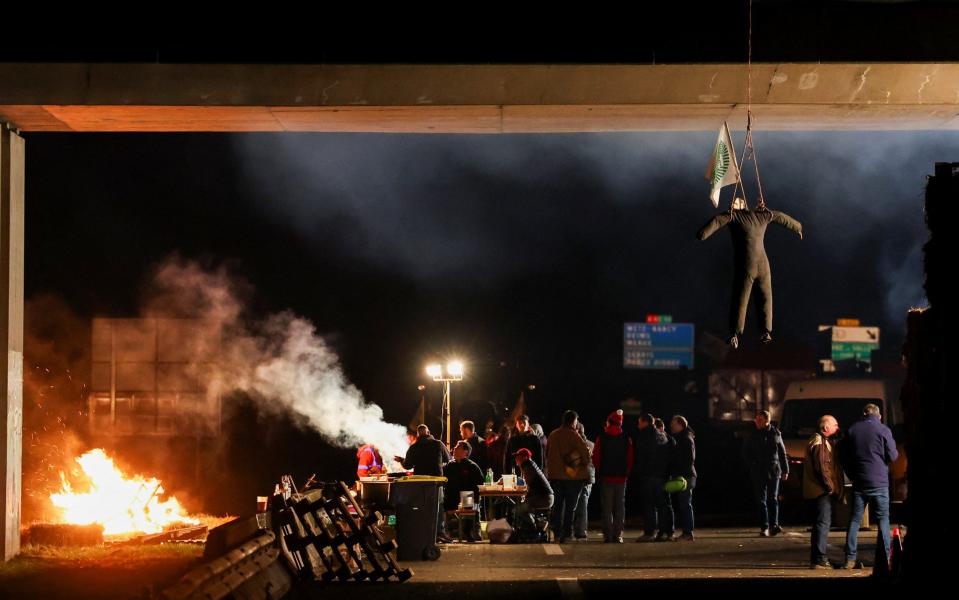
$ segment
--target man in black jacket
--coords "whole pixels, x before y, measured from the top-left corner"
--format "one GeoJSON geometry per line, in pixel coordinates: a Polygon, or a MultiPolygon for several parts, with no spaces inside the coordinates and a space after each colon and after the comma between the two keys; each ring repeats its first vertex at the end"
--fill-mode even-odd
{"type": "Polygon", "coordinates": [[[393,457],[407,469],[412,469],[416,475],[443,476],[443,465],[453,460],[447,448],[441,441],[434,438],[425,424],[417,426],[417,439],[409,448],[405,457],[393,457]]]}
{"type": "Polygon", "coordinates": [[[459,427],[461,440],[468,442],[472,450],[470,456],[470,460],[477,464],[484,474],[489,465],[487,457],[487,449],[485,441],[476,433],[474,421],[465,420],[460,423],[459,427]]]}
{"type": "MultiPolygon", "coordinates": [[[[441,441],[434,438],[425,424],[420,424],[417,428],[417,439],[409,448],[405,457],[394,456],[394,460],[401,463],[404,468],[412,469],[416,475],[443,476],[443,466],[453,459],[446,447],[441,441]]],[[[452,541],[446,533],[444,510],[443,512],[444,499],[443,488],[439,487],[438,492],[437,541],[447,542],[452,541]]]]}
{"type": "Polygon", "coordinates": [[[695,487],[697,475],[695,467],[695,442],[694,433],[683,416],[677,415],[671,420],[670,428],[676,443],[675,449],[671,457],[669,472],[671,477],[683,477],[688,484],[685,489],[675,494],[677,502],[680,522],[684,532],[678,541],[694,541],[694,515],[692,503],[692,492],[695,487]]]}
{"type": "Polygon", "coordinates": [[[774,536],[783,531],[778,522],[779,510],[778,496],[780,480],[786,481],[790,472],[783,440],[779,430],[770,424],[770,412],[764,410],[758,412],[754,420],[755,428],[744,443],[742,453],[749,470],[755,501],[760,517],[760,537],[774,536]]]}
{"type": "MultiPolygon", "coordinates": [[[[444,468],[444,474],[446,478],[444,508],[446,512],[455,511],[459,505],[461,492],[473,492],[474,501],[478,506],[479,494],[478,486],[484,483],[484,475],[478,465],[469,458],[472,450],[468,442],[459,440],[453,450],[453,461],[446,464],[444,468]]],[[[468,535],[468,541],[479,541],[479,524],[478,519],[474,519],[474,530],[468,535]]]]}
{"type": "Polygon", "coordinates": [[[652,415],[646,414],[639,418],[639,431],[636,441],[636,451],[635,468],[639,481],[644,519],[644,534],[635,541],[640,542],[666,541],[672,539],[674,528],[674,517],[668,496],[663,489],[668,473],[672,450],[675,445],[675,440],[664,432],[664,422],[660,419],[654,419],[652,415]]]}
{"type": "Polygon", "coordinates": [[[515,422],[515,426],[507,443],[506,453],[504,459],[504,464],[503,473],[507,474],[511,473],[515,465],[514,460],[514,455],[519,449],[524,448],[530,450],[532,459],[540,469],[544,469],[544,463],[543,446],[539,437],[534,433],[530,427],[528,416],[524,414],[516,418],[515,422]]]}
{"type": "Polygon", "coordinates": [[[764,331],[760,340],[765,343],[772,341],[772,292],[770,264],[764,248],[764,237],[768,224],[776,223],[798,234],[802,240],[802,224],[786,214],[766,209],[747,210],[743,199],[736,198],[731,209],[713,217],[697,234],[698,240],[705,240],[723,226],[729,225],[734,251],[734,280],[731,296],[729,317],[730,345],[737,348],[744,329],[747,308],[754,283],[759,285],[760,301],[758,311],[763,321],[764,331]]]}

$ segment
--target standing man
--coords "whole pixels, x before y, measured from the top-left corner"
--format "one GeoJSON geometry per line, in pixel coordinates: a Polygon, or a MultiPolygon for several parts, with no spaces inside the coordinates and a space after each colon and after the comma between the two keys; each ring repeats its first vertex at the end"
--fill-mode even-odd
{"type": "MultiPolygon", "coordinates": [[[[394,456],[394,459],[407,469],[412,469],[416,475],[425,475],[443,477],[443,466],[453,459],[443,442],[434,438],[425,424],[420,424],[417,428],[417,436],[415,441],[409,448],[405,457],[394,456]]],[[[449,543],[452,539],[446,534],[445,517],[443,509],[444,501],[443,487],[439,487],[438,494],[437,540],[443,542],[449,543]]]]}
{"type": "Polygon", "coordinates": [[[532,458],[539,468],[543,468],[544,463],[543,448],[539,438],[530,428],[529,419],[527,415],[523,414],[516,418],[513,431],[508,441],[504,459],[503,472],[505,474],[511,473],[515,467],[515,462],[513,457],[520,448],[526,448],[530,450],[532,458]]]}
{"type": "Polygon", "coordinates": [[[819,422],[819,431],[810,438],[806,449],[803,476],[803,498],[814,500],[816,505],[816,521],[812,529],[810,564],[811,569],[831,569],[827,556],[827,541],[831,524],[832,504],[839,496],[843,487],[843,479],[842,472],[838,464],[834,437],[840,428],[837,421],[832,415],[823,415],[819,422]]]}
{"type": "Polygon", "coordinates": [[[782,530],[778,522],[779,514],[779,504],[778,497],[780,480],[786,481],[790,473],[784,444],[780,431],[770,424],[770,411],[762,410],[757,413],[754,420],[755,428],[743,445],[743,457],[749,469],[755,502],[759,512],[760,530],[760,537],[768,537],[778,535],[782,530]]]}
{"type": "Polygon", "coordinates": [[[422,424],[417,427],[417,438],[409,448],[405,457],[395,456],[395,460],[401,463],[404,468],[413,470],[416,475],[443,476],[443,466],[453,459],[444,443],[432,436],[427,425],[422,424]]]}
{"type": "Polygon", "coordinates": [[[668,475],[672,449],[675,445],[675,440],[664,432],[665,424],[661,419],[655,419],[651,414],[645,414],[639,418],[639,431],[636,442],[635,455],[635,466],[638,477],[644,518],[644,533],[635,541],[640,542],[667,541],[672,539],[674,524],[674,518],[669,498],[663,488],[668,475]]]}
{"type": "MultiPolygon", "coordinates": [[[[595,483],[596,470],[592,462],[588,463],[589,475],[578,500],[576,509],[574,513],[574,523],[573,527],[574,538],[578,540],[588,540],[588,504],[592,489],[595,483]]],[[[577,422],[576,432],[583,438],[591,454],[594,449],[594,443],[588,440],[585,434],[585,430],[582,422],[577,422]]]]}
{"type": "Polygon", "coordinates": [[[845,546],[845,561],[839,568],[848,569],[857,568],[857,546],[859,529],[867,502],[870,507],[873,518],[879,522],[876,549],[876,565],[883,561],[888,564],[891,543],[889,517],[889,465],[899,457],[896,445],[889,428],[882,423],[880,409],[876,404],[867,404],[864,408],[863,418],[851,426],[840,447],[840,458],[846,474],[853,481],[852,505],[845,546]]]}
{"type": "Polygon", "coordinates": [[[588,465],[590,461],[590,453],[585,441],[576,430],[579,415],[574,411],[568,410],[563,414],[562,426],[550,433],[548,440],[548,458],[547,475],[555,496],[555,502],[551,516],[551,526],[559,543],[565,543],[572,534],[572,523],[578,499],[582,489],[589,477],[588,465]]]}
{"type": "Polygon", "coordinates": [[[680,415],[676,415],[671,419],[670,428],[676,445],[671,457],[670,476],[675,477],[683,477],[688,484],[685,489],[675,494],[678,506],[680,524],[683,528],[683,533],[679,541],[694,541],[694,515],[692,503],[692,493],[695,487],[697,475],[695,467],[695,438],[686,418],[680,415]]]}
{"type": "Polygon", "coordinates": [[[605,543],[623,543],[622,537],[625,515],[625,494],[627,478],[632,469],[634,460],[633,442],[622,428],[623,418],[623,410],[617,410],[608,416],[603,433],[598,436],[594,444],[592,460],[601,484],[601,510],[605,543]]]}
{"type": "Polygon", "coordinates": [[[487,447],[484,440],[477,434],[474,422],[469,420],[465,420],[461,422],[459,427],[461,439],[469,444],[472,450],[470,460],[476,463],[484,474],[488,466],[487,453],[487,447]]]}

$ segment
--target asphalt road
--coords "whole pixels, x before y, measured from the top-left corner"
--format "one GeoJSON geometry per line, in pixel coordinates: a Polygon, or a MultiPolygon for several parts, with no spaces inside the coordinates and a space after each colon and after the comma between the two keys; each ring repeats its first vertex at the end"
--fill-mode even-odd
{"type": "MultiPolygon", "coordinates": [[[[415,571],[414,578],[403,584],[336,583],[317,585],[310,593],[310,598],[365,597],[388,598],[423,597],[540,598],[565,598],[606,597],[629,590],[700,590],[720,591],[721,587],[787,590],[798,592],[828,589],[838,593],[847,588],[850,593],[876,585],[868,579],[872,569],[815,571],[809,569],[809,533],[804,529],[791,529],[774,538],[759,538],[757,529],[717,528],[697,531],[697,540],[693,542],[651,543],[641,544],[633,542],[640,532],[628,530],[625,544],[604,544],[600,534],[593,534],[588,541],[563,544],[521,544],[458,543],[444,545],[440,559],[434,562],[404,563],[415,571]]],[[[875,531],[865,531],[860,536],[860,558],[871,559],[874,549],[875,531]]],[[[841,560],[844,533],[837,531],[830,534],[830,559],[841,560]]]]}

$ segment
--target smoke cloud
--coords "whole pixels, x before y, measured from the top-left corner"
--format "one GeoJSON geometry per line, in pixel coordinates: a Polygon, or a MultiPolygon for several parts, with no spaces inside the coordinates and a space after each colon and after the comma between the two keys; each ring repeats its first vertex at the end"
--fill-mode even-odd
{"type": "MultiPolygon", "coordinates": [[[[146,312],[150,315],[169,315],[197,319],[203,323],[204,334],[200,343],[218,343],[218,358],[211,372],[196,374],[207,382],[209,394],[225,398],[238,390],[253,398],[261,410],[274,413],[288,411],[294,415],[299,426],[312,428],[333,445],[347,448],[369,443],[377,445],[385,459],[406,454],[406,427],[384,422],[382,408],[365,400],[362,393],[347,380],[335,351],[309,321],[290,312],[283,312],[255,320],[245,308],[242,299],[253,291],[246,283],[230,274],[226,267],[206,269],[196,262],[173,256],[157,268],[147,293],[146,312]]],[[[197,355],[208,353],[210,348],[198,348],[197,355]]]]}
{"type": "MultiPolygon", "coordinates": [[[[670,289],[687,284],[683,269],[655,272],[656,264],[645,263],[646,256],[664,251],[684,255],[680,246],[711,214],[703,173],[715,132],[633,133],[475,136],[253,135],[233,138],[245,181],[258,197],[263,216],[291,227],[308,242],[323,248],[334,247],[354,258],[402,271],[425,283],[446,277],[489,285],[549,269],[571,245],[592,251],[614,245],[629,253],[631,239],[644,240],[642,254],[633,258],[636,269],[670,289]]],[[[818,298],[798,301],[797,305],[820,305],[869,319],[860,304],[827,297],[841,270],[853,270],[882,286],[883,305],[876,316],[901,326],[907,308],[924,302],[919,248],[926,237],[921,215],[921,192],[933,162],[954,159],[959,137],[952,132],[755,132],[765,193],[771,207],[791,213],[806,224],[807,239],[789,252],[800,257],[783,268],[803,271],[803,286],[783,288],[798,297],[815,292],[818,298]],[[810,274],[809,265],[830,266],[819,270],[810,274]]],[[[695,304],[675,295],[668,300],[676,312],[692,312],[695,304]]],[[[745,174],[752,204],[756,195],[750,167],[745,174]]],[[[717,252],[709,267],[717,267],[725,254],[717,252]]],[[[741,149],[742,131],[735,131],[734,142],[741,149]]],[[[691,256],[698,273],[703,261],[691,256]]]]}

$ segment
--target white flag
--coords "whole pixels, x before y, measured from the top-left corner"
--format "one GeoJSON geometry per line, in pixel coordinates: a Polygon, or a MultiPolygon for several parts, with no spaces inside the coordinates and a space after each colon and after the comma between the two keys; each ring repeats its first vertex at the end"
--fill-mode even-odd
{"type": "Polygon", "coordinates": [[[725,121],[719,132],[718,137],[706,174],[706,179],[711,182],[711,189],[710,198],[714,206],[718,208],[720,191],[722,187],[739,182],[740,173],[730,134],[725,121]]]}

